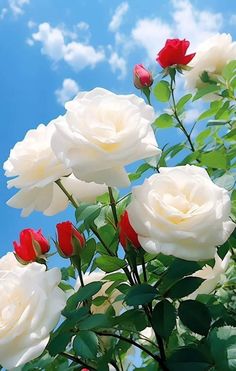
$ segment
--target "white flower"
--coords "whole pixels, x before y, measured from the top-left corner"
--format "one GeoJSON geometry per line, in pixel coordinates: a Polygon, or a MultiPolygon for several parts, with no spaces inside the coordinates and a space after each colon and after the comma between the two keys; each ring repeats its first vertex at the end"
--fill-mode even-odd
{"type": "MultiPolygon", "coordinates": [[[[8,188],[15,187],[20,189],[7,203],[10,207],[22,208],[22,216],[28,216],[33,210],[41,211],[46,215],[53,215],[65,209],[68,205],[68,198],[54,182],[60,178],[71,173],[71,169],[65,167],[56,157],[51,148],[51,137],[55,129],[54,123],[52,122],[47,126],[41,124],[36,129],[28,131],[23,141],[17,143],[11,151],[9,159],[4,163],[5,175],[9,177],[16,177],[8,182],[8,188]]],[[[68,191],[73,197],[82,202],[94,202],[97,196],[106,192],[106,185],[98,185],[94,183],[86,183],[70,175],[70,177],[62,178],[62,183],[68,191]]]]}
{"type": "Polygon", "coordinates": [[[61,277],[59,269],[55,268],[46,271],[46,266],[36,263],[32,263],[25,266],[19,264],[16,260],[13,253],[9,253],[0,259],[0,293],[1,297],[0,306],[0,363],[4,368],[9,369],[20,366],[34,359],[42,354],[49,340],[49,334],[55,327],[60,317],[61,312],[65,305],[66,299],[64,292],[58,287],[61,277]]]}
{"type": "Polygon", "coordinates": [[[197,271],[192,274],[192,276],[202,278],[205,280],[198,288],[198,289],[188,296],[188,299],[193,299],[193,300],[200,294],[208,294],[212,292],[216,287],[218,283],[220,283],[224,274],[228,267],[230,260],[231,254],[229,251],[225,256],[223,260],[219,257],[217,253],[215,255],[215,264],[212,269],[212,267],[208,265],[205,265],[202,269],[197,271]]]}
{"type": "MultiPolygon", "coordinates": [[[[105,275],[105,273],[100,271],[96,271],[89,274],[90,273],[85,273],[83,276],[83,280],[85,285],[86,285],[92,282],[97,282],[104,281],[104,282],[101,289],[93,296],[93,300],[98,297],[103,296],[107,297],[103,304],[99,305],[100,306],[93,305],[91,306],[91,310],[93,314],[101,313],[105,313],[110,306],[112,305],[117,315],[121,312],[122,305],[121,301],[115,301],[117,297],[120,293],[117,289],[113,290],[111,294],[109,295],[106,294],[106,290],[112,285],[112,281],[107,281],[104,279],[105,275]]],[[[78,278],[75,285],[75,290],[78,290],[80,287],[80,282],[79,278],[78,278]]]]}
{"type": "Polygon", "coordinates": [[[126,172],[124,166],[138,160],[160,154],[154,134],[151,125],[155,117],[153,108],[145,103],[144,100],[134,95],[117,95],[104,89],[97,88],[89,92],[79,93],[76,98],[65,105],[67,112],[65,116],[58,118],[55,124],[57,130],[52,137],[52,147],[58,158],[64,162],[67,167],[71,167],[75,176],[88,182],[93,181],[97,183],[104,183],[111,186],[128,186],[130,183],[126,172]]]}
{"type": "Polygon", "coordinates": [[[201,87],[203,83],[200,78],[200,75],[205,71],[207,71],[210,77],[214,79],[215,75],[221,75],[223,69],[228,62],[236,59],[236,42],[232,42],[232,38],[230,34],[217,34],[211,37],[199,45],[198,49],[196,50],[196,54],[192,61],[188,64],[193,69],[184,73],[186,80],[186,84],[188,88],[192,89],[201,87]]]}
{"type": "Polygon", "coordinates": [[[195,166],[186,165],[173,168],[160,168],[160,173],[156,174],[145,180],[144,184],[134,188],[131,202],[127,209],[130,222],[137,234],[141,245],[148,253],[162,253],[166,255],[172,255],[183,259],[196,261],[213,258],[216,250],[216,246],[223,244],[234,230],[235,225],[229,218],[231,206],[229,192],[224,189],[219,187],[212,182],[205,169],[195,166]]]}

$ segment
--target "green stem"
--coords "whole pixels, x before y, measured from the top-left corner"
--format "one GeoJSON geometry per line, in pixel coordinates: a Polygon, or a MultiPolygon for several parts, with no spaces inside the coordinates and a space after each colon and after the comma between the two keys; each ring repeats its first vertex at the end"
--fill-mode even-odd
{"type": "Polygon", "coordinates": [[[110,204],[112,211],[113,216],[115,224],[116,227],[118,224],[118,219],[116,209],[116,203],[113,195],[112,188],[110,187],[108,187],[109,196],[110,200],[110,204]]]}
{"type": "Polygon", "coordinates": [[[140,344],[136,343],[133,339],[124,337],[124,336],[113,333],[105,332],[97,332],[96,330],[96,334],[100,336],[108,336],[118,338],[118,339],[129,343],[140,349],[150,356],[156,361],[157,361],[164,371],[169,371],[162,360],[158,355],[155,355],[143,346],[140,344]]]}
{"type": "Polygon", "coordinates": [[[146,269],[144,257],[142,257],[141,260],[142,267],[143,273],[144,282],[147,282],[147,280],[148,282],[146,269]]]}
{"type": "Polygon", "coordinates": [[[176,107],[176,103],[174,93],[174,80],[171,76],[170,90],[171,88],[171,94],[173,106],[172,108],[174,116],[179,125],[181,129],[185,135],[192,151],[193,152],[195,152],[195,149],[193,143],[191,139],[191,135],[188,133],[178,115],[176,107]]]}
{"type": "Polygon", "coordinates": [[[78,208],[78,205],[71,194],[66,190],[62,183],[60,179],[59,179],[56,181],[55,182],[67,197],[68,199],[75,208],[78,208]]]}
{"type": "Polygon", "coordinates": [[[68,359],[85,367],[92,371],[96,371],[97,369],[90,365],[89,365],[77,357],[75,356],[65,352],[61,352],[60,355],[61,355],[68,359]]]}

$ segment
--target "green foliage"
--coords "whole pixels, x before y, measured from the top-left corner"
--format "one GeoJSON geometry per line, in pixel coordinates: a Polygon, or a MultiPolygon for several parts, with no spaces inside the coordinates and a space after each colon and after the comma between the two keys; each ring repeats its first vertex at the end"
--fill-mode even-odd
{"type": "Polygon", "coordinates": [[[236,328],[229,326],[223,326],[225,327],[215,328],[209,333],[208,342],[216,370],[223,371],[232,371],[236,369],[236,328]]]}
{"type": "Polygon", "coordinates": [[[211,316],[209,311],[206,305],[200,302],[192,300],[186,300],[181,303],[179,307],[178,312],[179,317],[185,326],[187,326],[190,330],[203,336],[206,336],[209,330],[211,323],[211,316]]]}
{"type": "Polygon", "coordinates": [[[170,97],[171,92],[170,90],[170,86],[168,82],[163,80],[160,80],[155,86],[153,90],[153,93],[157,100],[161,102],[168,102],[170,97]]]}
{"type": "Polygon", "coordinates": [[[126,266],[126,262],[123,260],[116,257],[110,256],[102,256],[97,258],[96,259],[96,263],[97,267],[104,271],[108,273],[118,270],[125,267],[126,266]]]}
{"type": "Polygon", "coordinates": [[[155,330],[159,335],[165,339],[168,339],[172,332],[175,326],[176,322],[176,311],[174,306],[167,300],[163,300],[156,304],[153,311],[152,316],[152,322],[155,330]]]}
{"type": "Polygon", "coordinates": [[[95,333],[91,331],[79,331],[79,332],[76,336],[73,341],[73,348],[76,354],[77,355],[83,357],[81,358],[90,359],[96,359],[97,354],[98,350],[98,339],[95,333]]]}
{"type": "Polygon", "coordinates": [[[166,113],[162,114],[154,121],[154,122],[153,126],[157,128],[168,128],[173,126],[174,122],[172,116],[166,113]]]}
{"type": "Polygon", "coordinates": [[[150,303],[156,296],[157,294],[157,290],[149,284],[143,283],[143,284],[132,286],[129,291],[125,298],[127,305],[132,306],[142,305],[150,303]]]}

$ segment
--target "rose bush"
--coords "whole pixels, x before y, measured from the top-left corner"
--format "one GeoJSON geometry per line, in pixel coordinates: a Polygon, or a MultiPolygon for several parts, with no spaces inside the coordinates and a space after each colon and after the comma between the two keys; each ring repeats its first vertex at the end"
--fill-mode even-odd
{"type": "Polygon", "coordinates": [[[1,294],[0,315],[0,361],[2,366],[8,369],[21,366],[42,354],[49,340],[49,335],[51,331],[56,325],[60,317],[62,310],[66,303],[65,294],[58,286],[61,277],[59,269],[56,268],[46,271],[46,267],[38,263],[34,263],[24,266],[17,262],[13,254],[9,253],[0,260],[0,277],[1,283],[0,288],[1,294]]]}
{"type": "Polygon", "coordinates": [[[154,78],[142,64],[134,67],[134,84],[144,95],[146,102],[134,95],[118,95],[101,88],[82,93],[66,104],[66,114],[27,133],[24,140],[16,144],[4,166],[7,177],[14,177],[7,186],[19,188],[19,192],[8,201],[9,205],[23,209],[23,216],[37,209],[49,216],[71,205],[75,212],[75,221],[56,223],[57,237],[47,241],[40,231],[27,228],[20,233],[20,242],[14,242],[15,254],[11,253],[0,259],[1,298],[0,311],[0,365],[8,369],[19,367],[24,371],[35,370],[126,370],[172,371],[182,369],[231,371],[236,363],[235,342],[236,332],[235,303],[236,191],[235,158],[235,106],[236,73],[235,46],[228,35],[216,35],[210,42],[211,46],[207,52],[186,55],[189,41],[176,39],[168,40],[156,59],[164,69],[154,78]],[[180,78],[188,79],[187,69],[197,83],[196,91],[176,98],[176,90],[180,78]],[[194,102],[201,99],[202,111],[191,124],[189,118],[194,102]],[[57,268],[48,270],[48,262],[58,252],[55,262],[61,266],[61,274],[57,268]],[[127,193],[111,186],[127,186],[132,182],[136,183],[127,193]],[[203,101],[210,94],[218,100],[203,101]],[[157,147],[156,137],[160,138],[161,150],[157,147]],[[161,131],[167,128],[167,136],[162,137],[161,131]],[[224,52],[218,48],[222,41],[224,52]]]}
{"type": "Polygon", "coordinates": [[[72,101],[66,103],[67,112],[65,116],[58,118],[55,123],[56,130],[52,137],[52,147],[59,160],[64,162],[66,166],[72,168],[74,175],[81,179],[89,182],[104,183],[110,186],[118,186],[125,187],[130,184],[127,173],[124,168],[125,165],[138,160],[160,154],[160,150],[158,147],[151,125],[154,119],[154,110],[141,99],[134,95],[117,95],[104,89],[97,88],[89,92],[81,93],[72,101]]]}
{"type": "Polygon", "coordinates": [[[173,255],[180,258],[188,260],[201,260],[213,258],[215,253],[216,246],[224,243],[235,228],[235,224],[229,219],[230,211],[230,194],[224,189],[219,187],[213,183],[204,169],[199,167],[186,165],[186,166],[171,168],[159,168],[160,174],[156,174],[145,180],[144,184],[133,189],[132,198],[131,202],[127,209],[131,224],[138,235],[138,239],[142,247],[148,252],[157,254],[161,252],[167,255],[173,255]]]}

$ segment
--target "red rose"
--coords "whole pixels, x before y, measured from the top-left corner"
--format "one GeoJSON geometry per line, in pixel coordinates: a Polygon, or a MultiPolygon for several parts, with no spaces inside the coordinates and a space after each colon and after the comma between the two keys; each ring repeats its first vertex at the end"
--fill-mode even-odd
{"type": "Polygon", "coordinates": [[[191,53],[193,54],[186,55],[187,50],[190,44],[190,42],[184,39],[185,40],[173,39],[167,39],[167,40],[163,49],[161,49],[157,55],[156,61],[164,68],[169,67],[173,65],[187,65],[194,57],[196,53],[191,53]]]}
{"type": "Polygon", "coordinates": [[[41,230],[37,231],[36,231],[32,229],[25,229],[20,232],[20,244],[15,241],[13,243],[16,256],[21,260],[25,262],[31,262],[36,261],[38,257],[48,252],[50,247],[48,240],[43,236],[41,230]]]}
{"type": "Polygon", "coordinates": [[[153,83],[153,78],[151,72],[146,69],[142,64],[136,64],[133,71],[133,78],[134,84],[137,89],[142,89],[146,87],[150,87],[153,83]]]}
{"type": "Polygon", "coordinates": [[[62,256],[66,257],[70,257],[76,255],[77,253],[76,242],[78,242],[80,247],[83,247],[85,243],[85,240],[83,236],[73,225],[70,221],[66,221],[66,222],[59,223],[56,225],[58,238],[58,249],[62,256]]]}
{"type": "Polygon", "coordinates": [[[138,240],[138,236],[137,234],[131,225],[129,219],[127,211],[125,211],[123,215],[121,217],[118,225],[119,229],[119,239],[121,244],[124,248],[125,250],[127,247],[129,242],[137,249],[141,247],[141,246],[138,240]]]}

